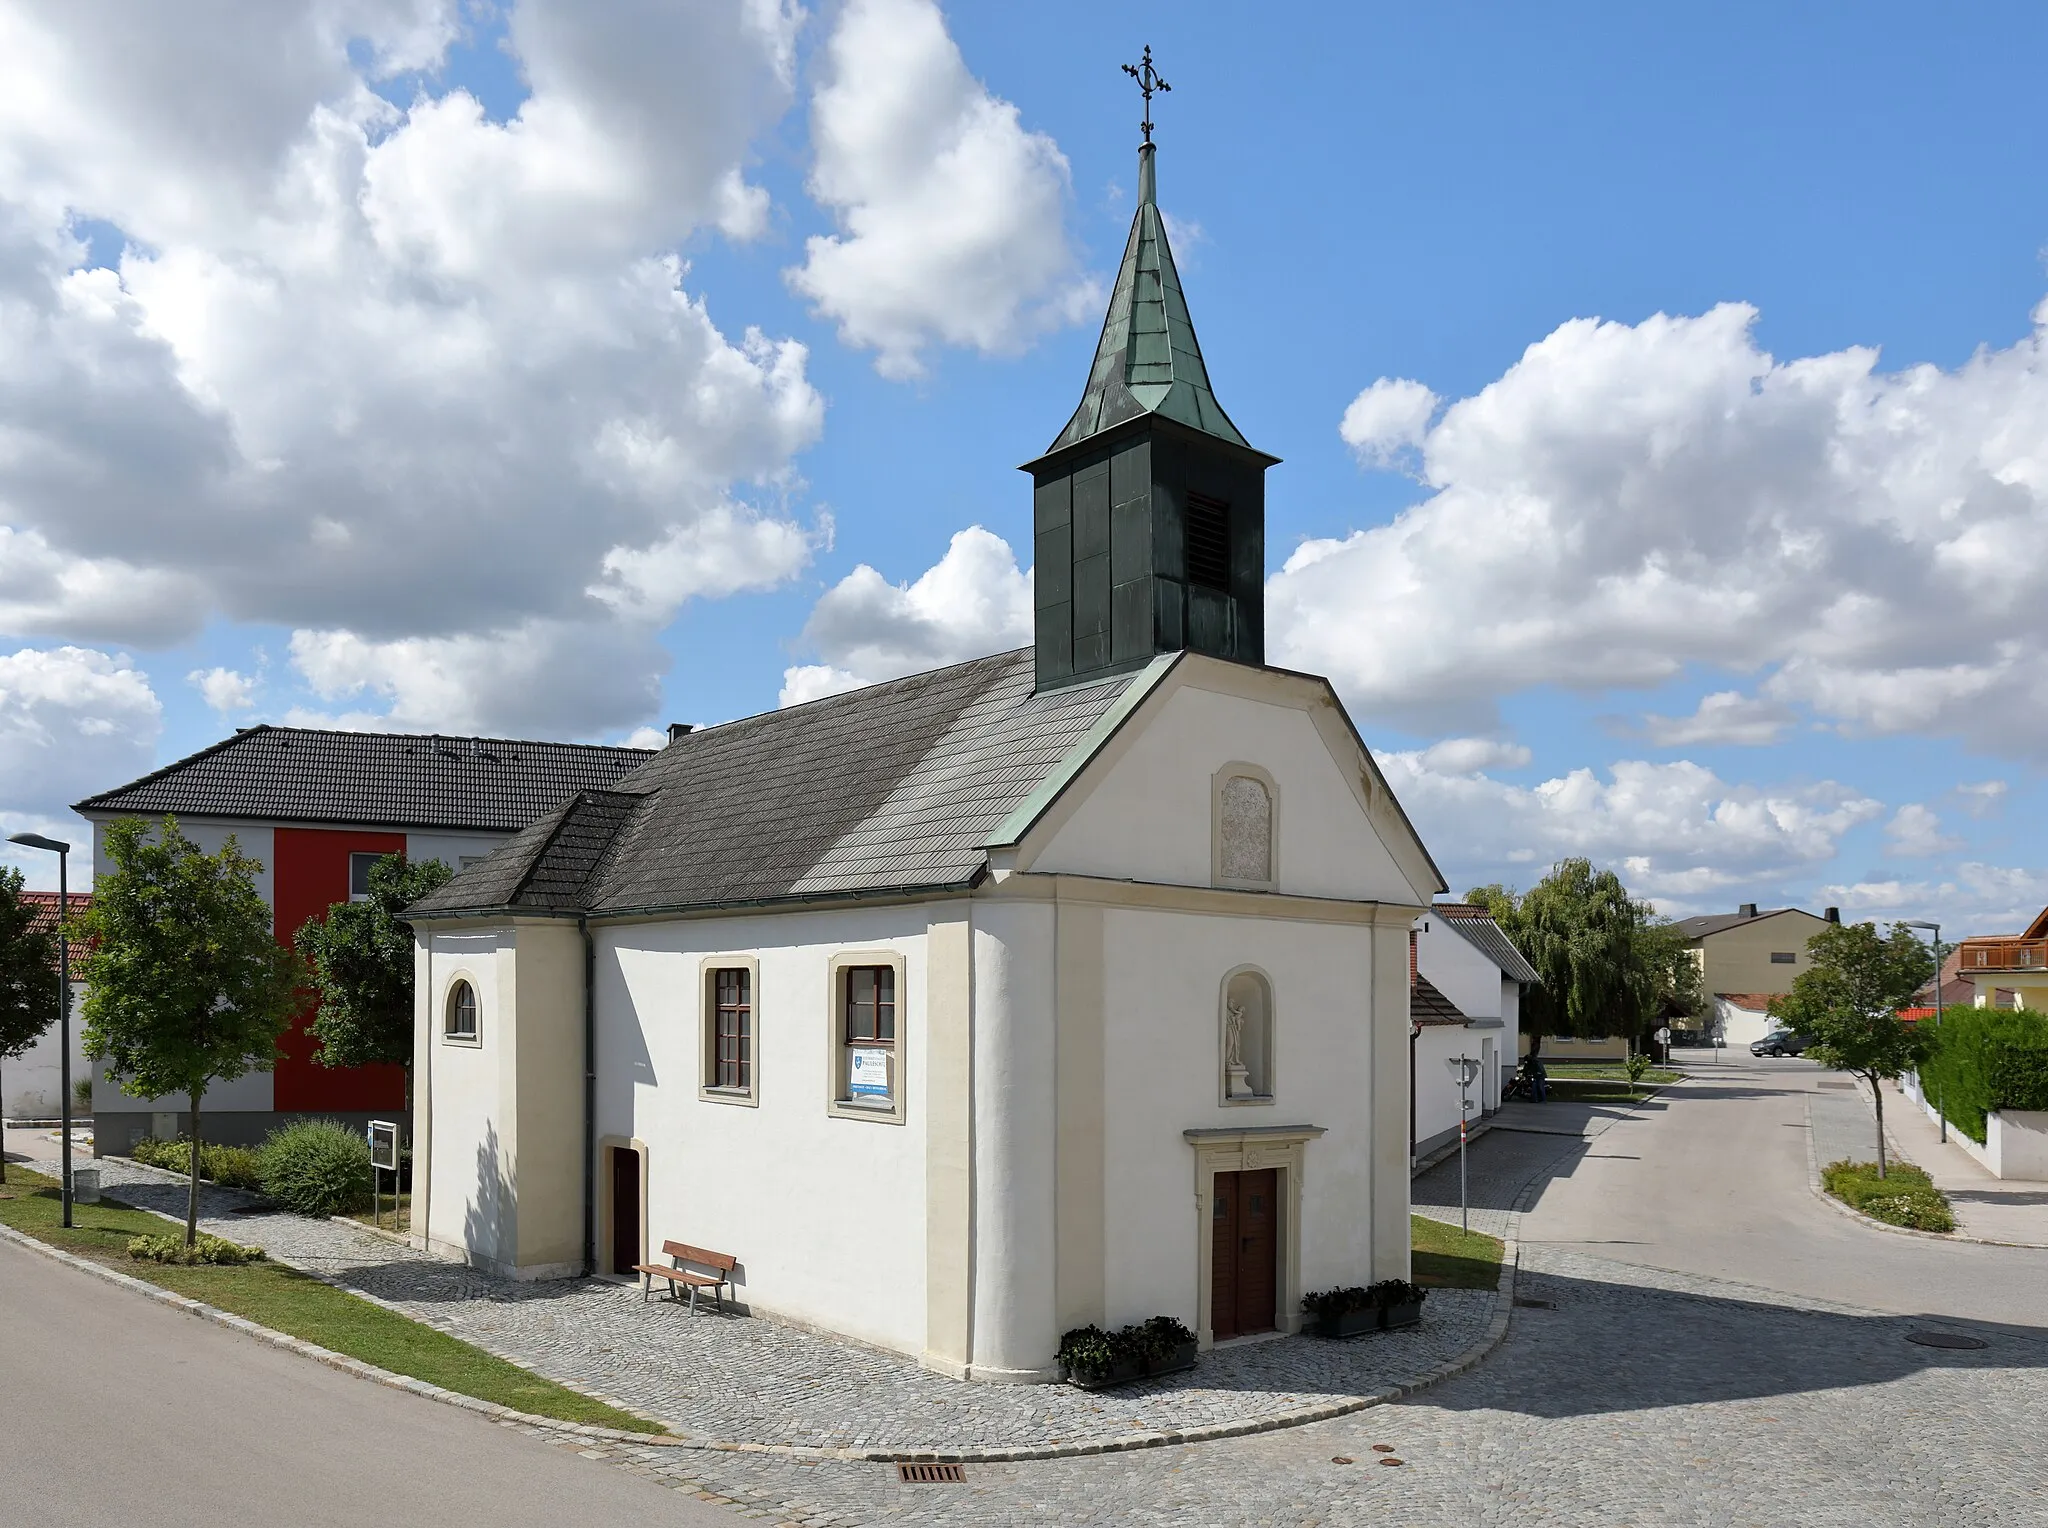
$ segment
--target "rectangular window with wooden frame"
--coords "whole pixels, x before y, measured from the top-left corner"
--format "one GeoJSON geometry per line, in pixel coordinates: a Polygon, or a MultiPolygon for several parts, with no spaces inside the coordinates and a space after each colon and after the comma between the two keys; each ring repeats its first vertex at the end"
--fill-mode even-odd
{"type": "Polygon", "coordinates": [[[840,1101],[855,1107],[887,1111],[896,1108],[899,1077],[898,1037],[899,1021],[897,971],[893,965],[847,965],[839,969],[840,1035],[842,1054],[840,1101]]]}
{"type": "Polygon", "coordinates": [[[703,974],[703,1082],[699,1093],[706,1099],[723,1102],[754,1103],[757,1099],[757,1014],[759,971],[754,960],[727,957],[706,962],[703,974]]]}

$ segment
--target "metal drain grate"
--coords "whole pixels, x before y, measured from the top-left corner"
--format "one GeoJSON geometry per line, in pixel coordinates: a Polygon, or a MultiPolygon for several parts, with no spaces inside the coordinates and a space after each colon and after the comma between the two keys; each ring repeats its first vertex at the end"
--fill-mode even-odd
{"type": "Polygon", "coordinates": [[[1554,1301],[1530,1297],[1516,1297],[1513,1302],[1516,1308],[1554,1310],[1558,1307],[1554,1301]]]}
{"type": "Polygon", "coordinates": [[[963,1467],[957,1463],[947,1463],[905,1462],[898,1465],[900,1481],[904,1483],[964,1483],[963,1467]]]}
{"type": "Polygon", "coordinates": [[[1846,1090],[1853,1089],[1857,1086],[1853,1081],[1833,1079],[1824,1079],[1817,1083],[1818,1087],[1824,1089],[1837,1089],[1846,1090]]]}

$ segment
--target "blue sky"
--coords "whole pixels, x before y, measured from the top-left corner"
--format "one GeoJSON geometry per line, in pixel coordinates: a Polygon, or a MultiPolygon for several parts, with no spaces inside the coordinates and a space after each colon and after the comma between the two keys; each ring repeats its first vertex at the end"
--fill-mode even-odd
{"type": "MultiPolygon", "coordinates": [[[[1217,392],[1250,439],[1285,460],[1268,481],[1268,556],[1296,633],[1274,658],[1330,671],[1459,889],[1473,879],[1529,879],[1564,851],[1636,866],[1630,881],[1681,913],[1758,900],[2001,923],[2042,902],[2039,693],[1998,656],[2041,635],[2037,600],[1957,620],[1983,548],[1945,526],[1986,482],[2026,501],[1983,510],[1982,538],[2038,542],[2046,498],[2026,434],[2042,420],[2033,310],[2048,290],[2048,156],[2031,77],[2048,32],[2039,7],[1561,7],[1221,6],[949,7],[939,48],[923,0],[867,0],[785,17],[773,47],[673,8],[646,70],[577,37],[578,15],[526,4],[495,14],[366,2],[357,34],[309,31],[333,65],[279,85],[258,38],[186,36],[180,58],[139,80],[45,16],[17,65],[76,85],[74,104],[0,114],[18,169],[0,196],[43,239],[57,214],[82,242],[61,263],[101,268],[141,309],[135,333],[162,346],[165,401],[86,411],[69,447],[145,484],[214,449],[222,397],[242,479],[295,481],[301,501],[352,471],[381,386],[416,416],[434,349],[398,328],[369,337],[358,275],[317,266],[294,238],[320,221],[285,185],[332,113],[355,114],[365,151],[418,141],[406,163],[424,189],[386,222],[432,250],[433,270],[500,348],[496,371],[542,370],[617,319],[598,300],[633,259],[679,254],[679,289],[724,342],[800,343],[803,386],[669,435],[697,515],[721,496],[785,535],[720,599],[696,572],[620,638],[530,567],[654,540],[579,498],[573,473],[494,527],[486,505],[443,512],[498,454],[486,413],[437,429],[333,501],[389,500],[379,520],[310,510],[296,593],[189,546],[264,533],[167,492],[161,514],[84,535],[26,473],[0,471],[0,523],[139,584],[118,610],[5,594],[44,566],[0,542],[0,654],[94,653],[108,709],[32,715],[57,659],[21,660],[13,684],[21,738],[86,727],[98,748],[36,754],[1,805],[28,819],[250,722],[299,716],[618,737],[671,718],[713,721],[773,706],[810,664],[828,687],[978,650],[1015,628],[958,602],[1005,586],[981,565],[906,607],[898,596],[977,524],[1029,559],[1024,462],[1051,440],[1081,390],[1108,279],[1130,218],[1138,98],[1116,67],[1149,40],[1175,91],[1157,102],[1161,199],[1217,392]],[[535,256],[548,226],[496,215],[484,145],[558,83],[650,160],[603,206],[520,172],[505,182],[554,215],[566,254],[535,256]],[[813,237],[853,238],[867,215],[918,251],[921,217],[965,251],[924,271],[903,365],[846,336],[885,301],[868,289],[793,282],[813,237]],[[1721,434],[1715,377],[1839,356],[1873,348],[1877,380],[1929,365],[1947,385],[1898,383],[1843,428],[1859,383],[1796,408],[1758,379],[1755,416],[1721,434]],[[280,270],[266,321],[318,337],[314,380],[246,338],[256,306],[202,301],[209,261],[280,270]],[[1526,494],[1545,505],[1535,544],[1596,543],[1524,590],[1484,555],[1526,494]],[[517,703],[468,699],[524,597],[534,668],[517,703]],[[1808,543],[1819,545],[1808,601],[1777,587],[1746,617],[1716,617],[1808,543]],[[458,518],[431,560],[445,571],[387,591],[378,563],[458,518]],[[1801,475],[1845,444],[1855,459],[1807,536],[1801,475]],[[1418,417],[1345,411],[1381,377],[1422,383],[1418,417]],[[192,213],[133,184],[219,180],[253,188],[192,213]],[[218,138],[161,146],[151,125],[222,98],[218,138]],[[724,50],[731,100],[692,117],[690,61],[724,50]],[[1754,727],[1665,726],[1730,691],[1754,727]],[[979,125],[955,134],[904,120],[893,90],[979,125]],[[1650,524],[1647,563],[1602,564],[1598,545],[1650,524]],[[1784,553],[1716,540],[1718,494],[1729,522],[1783,538],[1784,553]],[[1924,457],[1951,460],[1959,487],[1898,488],[1924,457]],[[1009,301],[1018,312],[963,342],[947,320],[1009,301]],[[707,189],[729,168],[757,191],[744,217],[707,189]],[[1527,594],[1528,612],[1475,635],[1460,600],[1484,613],[1527,594]],[[1890,410],[1909,412],[1912,449],[1870,443],[1890,410]],[[392,104],[386,117],[336,104],[364,85],[392,104]],[[423,111],[469,94],[482,126],[423,111]],[[1551,337],[1590,318],[1615,326],[1575,347],[1551,337]],[[298,412],[265,416],[265,365],[298,412]],[[211,706],[188,676],[217,668],[230,682],[211,706]],[[1697,641],[1674,616],[1688,589],[1701,603],[1697,641]],[[1304,542],[1343,551],[1287,574],[1304,542]],[[1754,308],[1749,324],[1705,321],[1723,303],[1754,308]],[[1418,541],[1376,540],[1406,511],[1418,541]],[[1615,598],[1649,564],[1666,582],[1615,598]],[[1983,349],[1999,375],[1958,374],[1983,349]],[[1038,264],[991,278],[1021,248],[1038,264]],[[357,559],[324,583],[321,557],[357,559]]],[[[23,354],[0,385],[0,428],[42,429],[37,399],[88,388],[51,356],[23,354]]],[[[604,367],[577,365],[503,404],[506,430],[584,406],[604,367]]],[[[0,300],[56,311],[47,268],[0,300]]],[[[603,133],[581,140],[580,183],[610,174],[603,133]]],[[[369,173],[353,192],[369,207],[393,184],[369,173]]],[[[617,417],[658,412],[635,383],[617,417]]],[[[687,361],[644,385],[691,386],[687,361]]]]}

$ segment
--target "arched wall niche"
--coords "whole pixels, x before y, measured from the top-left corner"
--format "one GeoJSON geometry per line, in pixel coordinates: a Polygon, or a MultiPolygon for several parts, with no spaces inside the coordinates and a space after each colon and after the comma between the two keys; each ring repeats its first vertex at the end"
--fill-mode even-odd
{"type": "Polygon", "coordinates": [[[1273,993],[1269,977],[1256,967],[1240,967],[1224,978],[1221,997],[1221,1091],[1226,1104],[1270,1103],[1275,1091],[1275,1034],[1273,993]]]}

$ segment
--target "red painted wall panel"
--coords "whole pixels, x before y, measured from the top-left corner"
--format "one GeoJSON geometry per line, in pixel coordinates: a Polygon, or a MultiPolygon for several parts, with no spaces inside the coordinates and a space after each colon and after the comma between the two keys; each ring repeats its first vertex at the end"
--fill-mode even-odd
{"type": "MultiPolygon", "coordinates": [[[[305,922],[323,917],[334,903],[349,899],[349,856],[354,853],[388,854],[406,849],[404,834],[277,827],[274,831],[272,878],[276,938],[288,945],[305,922]]],[[[319,1045],[307,1030],[317,1010],[317,997],[310,994],[283,1041],[274,1079],[274,1108],[283,1111],[394,1111],[404,1108],[403,1068],[389,1064],[343,1069],[321,1066],[312,1059],[319,1045]]]]}

